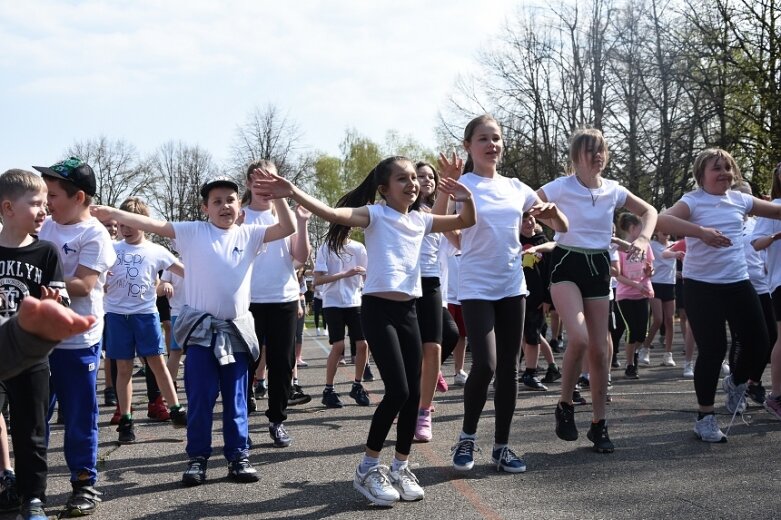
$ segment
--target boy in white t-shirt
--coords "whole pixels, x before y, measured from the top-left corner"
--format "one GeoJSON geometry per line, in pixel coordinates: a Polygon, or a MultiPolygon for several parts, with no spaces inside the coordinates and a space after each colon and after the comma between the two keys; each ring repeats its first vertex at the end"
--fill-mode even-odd
{"type": "MultiPolygon", "coordinates": [[[[184,276],[184,269],[173,254],[161,246],[146,240],[144,232],[120,223],[119,228],[123,240],[114,244],[117,261],[107,276],[105,304],[108,343],[107,356],[117,361],[117,378],[115,384],[119,400],[120,418],[117,430],[119,443],[135,443],[134,424],[131,411],[133,361],[136,355],[144,357],[156,380],[163,396],[170,406],[170,417],[174,426],[186,426],[186,411],[179,403],[170,374],[163,359],[165,350],[156,303],[156,285],[159,270],[170,270],[184,276]]],[[[149,216],[149,209],[141,199],[132,196],[122,203],[120,210],[142,215],[149,216]]]]}
{"type": "Polygon", "coordinates": [[[58,248],[72,309],[79,314],[96,316],[97,320],[89,330],[60,342],[50,356],[52,398],[49,411],[51,417],[55,398],[59,404],[59,411],[64,420],[64,451],[73,490],[65,506],[65,516],[81,516],[94,513],[100,501],[100,494],[94,487],[97,479],[98,411],[96,384],[100,355],[103,326],[103,288],[108,270],[116,259],[112,241],[104,226],[96,219],[90,216],[89,206],[96,191],[95,175],[91,167],[78,158],[73,157],[49,167],[33,167],[42,174],[48,189],[47,201],[50,217],[46,219],[39,234],[39,239],[52,241],[58,248]]]}
{"type": "Polygon", "coordinates": [[[188,273],[184,279],[186,304],[177,318],[174,334],[179,344],[188,349],[185,364],[185,386],[188,402],[187,454],[190,460],[181,480],[185,486],[199,485],[205,482],[207,463],[212,451],[211,435],[213,410],[218,394],[222,394],[224,454],[229,463],[229,478],[239,482],[255,482],[259,478],[248,457],[249,445],[246,397],[250,359],[257,359],[260,351],[252,317],[249,311],[251,270],[255,257],[263,251],[264,243],[281,239],[294,233],[297,229],[291,211],[284,201],[274,201],[279,222],[273,225],[235,224],[241,211],[237,183],[228,177],[218,177],[205,183],[201,189],[202,209],[208,216],[209,222],[167,222],[102,206],[93,206],[92,213],[101,219],[114,218],[121,224],[174,239],[188,273]]]}

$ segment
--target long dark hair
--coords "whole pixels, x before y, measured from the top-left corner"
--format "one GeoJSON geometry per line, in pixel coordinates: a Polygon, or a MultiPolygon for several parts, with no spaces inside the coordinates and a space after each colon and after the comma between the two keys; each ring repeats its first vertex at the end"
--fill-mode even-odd
{"type": "MultiPolygon", "coordinates": [[[[380,161],[368,174],[361,184],[341,197],[334,207],[348,207],[357,208],[369,204],[374,204],[379,186],[387,186],[394,164],[406,161],[412,164],[411,160],[403,156],[391,156],[380,161]]],[[[349,235],[350,227],[339,224],[331,223],[326,234],[326,242],[329,249],[339,254],[349,235]]]]}
{"type": "Polygon", "coordinates": [[[435,189],[433,193],[424,198],[421,193],[410,208],[412,210],[418,210],[422,204],[426,204],[427,206],[432,207],[436,201],[437,193],[436,189],[440,183],[440,176],[436,168],[431,163],[424,161],[420,161],[415,164],[416,175],[419,168],[426,167],[430,168],[434,175],[435,189]]]}

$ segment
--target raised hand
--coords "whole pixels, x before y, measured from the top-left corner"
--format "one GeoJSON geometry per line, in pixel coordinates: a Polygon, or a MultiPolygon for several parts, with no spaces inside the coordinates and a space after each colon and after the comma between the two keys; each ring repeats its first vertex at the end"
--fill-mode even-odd
{"type": "Polygon", "coordinates": [[[303,221],[307,220],[311,217],[312,213],[304,207],[298,203],[294,210],[295,215],[298,220],[303,221]]]}
{"type": "Polygon", "coordinates": [[[74,335],[88,330],[96,321],[95,316],[82,316],[50,299],[41,301],[33,297],[29,296],[23,299],[17,314],[19,326],[24,330],[46,340],[55,341],[60,341],[74,335]]]}
{"type": "Polygon", "coordinates": [[[542,219],[542,220],[555,218],[558,213],[555,203],[547,202],[542,202],[534,205],[529,209],[529,213],[537,219],[542,219]]]}
{"type": "Polygon", "coordinates": [[[437,188],[439,191],[448,195],[458,202],[462,202],[468,200],[472,197],[471,191],[462,184],[451,178],[442,177],[437,188]]]}
{"type": "Polygon", "coordinates": [[[456,180],[459,179],[463,170],[463,160],[453,151],[450,160],[444,153],[440,153],[438,160],[439,172],[441,180],[448,178],[456,180]]]}

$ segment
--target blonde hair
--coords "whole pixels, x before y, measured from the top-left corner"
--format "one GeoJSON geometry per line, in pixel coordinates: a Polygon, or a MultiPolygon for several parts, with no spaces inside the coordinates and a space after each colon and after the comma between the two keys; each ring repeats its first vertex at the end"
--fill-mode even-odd
{"type": "Polygon", "coordinates": [[[590,149],[595,151],[600,150],[604,150],[604,164],[607,165],[609,158],[609,153],[607,144],[603,134],[600,130],[592,128],[578,128],[572,135],[570,139],[569,152],[569,173],[575,172],[575,165],[579,162],[581,154],[584,149],[590,149]]]}
{"type": "Polygon", "coordinates": [[[6,200],[15,201],[28,192],[33,192],[38,193],[47,190],[46,184],[41,176],[29,171],[20,169],[9,169],[0,176],[0,200],[6,200]]]}
{"type": "Polygon", "coordinates": [[[718,148],[709,148],[702,151],[696,158],[694,162],[692,171],[693,177],[697,185],[701,187],[706,166],[709,161],[715,159],[723,159],[728,163],[729,169],[734,175],[733,184],[739,184],[742,180],[741,172],[734,158],[725,150],[718,148]]]}
{"type": "Polygon", "coordinates": [[[141,198],[137,197],[129,197],[123,201],[119,209],[125,211],[132,213],[146,216],[150,216],[150,212],[148,207],[146,203],[141,198]]]}

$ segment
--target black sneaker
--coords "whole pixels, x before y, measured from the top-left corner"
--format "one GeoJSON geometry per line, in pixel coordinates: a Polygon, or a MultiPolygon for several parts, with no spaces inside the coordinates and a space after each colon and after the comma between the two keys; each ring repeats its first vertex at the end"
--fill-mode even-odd
{"type": "Polygon", "coordinates": [[[185,407],[180,405],[180,406],[176,408],[172,408],[170,411],[170,417],[172,424],[175,428],[187,426],[187,412],[185,407]]]}
{"type": "Polygon", "coordinates": [[[366,382],[371,382],[375,379],[370,365],[367,363],[364,370],[363,377],[363,381],[366,382]]]}
{"type": "Polygon", "coordinates": [[[614,444],[609,440],[608,431],[605,420],[603,419],[596,424],[592,423],[590,428],[587,433],[587,437],[593,444],[593,450],[598,453],[610,453],[614,452],[614,444]]]}
{"type": "Polygon", "coordinates": [[[639,377],[636,365],[627,365],[626,369],[625,370],[625,377],[629,379],[639,379],[639,377]]]}
{"type": "Polygon", "coordinates": [[[0,471],[0,512],[13,511],[19,508],[20,504],[20,498],[17,493],[17,487],[15,474],[9,470],[0,471]]]}
{"type": "Polygon", "coordinates": [[[585,388],[586,389],[590,388],[590,379],[582,375],[578,377],[577,383],[581,388],[585,388]]]}
{"type": "Polygon", "coordinates": [[[323,393],[321,403],[328,408],[343,408],[344,404],[337,393],[332,390],[324,390],[323,393]]]}
{"type": "Polygon", "coordinates": [[[360,384],[353,383],[349,396],[355,400],[358,405],[363,406],[369,406],[371,403],[368,395],[363,386],[360,384]]]}
{"type": "Polygon", "coordinates": [[[555,431],[557,436],[561,439],[567,441],[575,441],[578,437],[578,433],[574,418],[574,407],[564,402],[560,402],[555,411],[556,426],[555,431]]]}
{"type": "Polygon", "coordinates": [[[302,388],[299,384],[293,384],[291,393],[288,400],[288,405],[293,406],[302,405],[311,402],[311,396],[305,393],[302,388]]]}
{"type": "Polygon", "coordinates": [[[747,387],[746,394],[752,401],[759,405],[764,405],[766,398],[766,391],[762,384],[761,380],[760,382],[756,383],[749,383],[747,387]]]}
{"type": "Polygon", "coordinates": [[[257,471],[251,464],[246,456],[230,462],[228,466],[228,475],[229,479],[239,482],[246,483],[257,482],[259,478],[257,471]]]}
{"type": "Polygon", "coordinates": [[[555,365],[549,365],[545,375],[541,381],[543,383],[552,383],[558,380],[562,377],[559,368],[555,365]]]}
{"type": "Polygon", "coordinates": [[[114,407],[118,404],[118,400],[116,391],[114,387],[106,387],[103,392],[104,400],[104,406],[109,406],[114,407]]]}
{"type": "Polygon", "coordinates": [[[136,436],[134,430],[134,426],[132,418],[129,418],[125,416],[121,416],[119,424],[116,430],[118,433],[118,442],[121,444],[128,444],[136,442],[136,436]]]}
{"type": "Polygon", "coordinates": [[[534,373],[525,372],[520,378],[522,383],[528,388],[532,390],[539,391],[547,391],[548,389],[539,379],[534,373]]]}
{"type": "Polygon", "coordinates": [[[36,498],[32,498],[24,501],[20,507],[17,519],[28,520],[47,520],[48,518],[43,508],[43,505],[40,499],[36,498]]]}
{"type": "Polygon", "coordinates": [[[102,501],[100,497],[101,493],[94,489],[93,486],[86,486],[74,487],[71,495],[66,503],[64,514],[65,518],[76,517],[91,515],[96,511],[98,504],[102,501]]]}
{"type": "Polygon", "coordinates": [[[258,382],[254,388],[254,392],[256,399],[262,399],[266,397],[267,393],[267,387],[262,382],[258,382]]]}
{"type": "Polygon", "coordinates": [[[273,441],[273,445],[278,448],[282,448],[289,447],[292,442],[292,438],[288,434],[284,427],[283,423],[272,423],[269,427],[269,434],[273,441]]]}
{"type": "Polygon", "coordinates": [[[249,396],[247,403],[248,415],[257,411],[257,401],[255,397],[253,396],[249,396]]]}
{"type": "Polygon", "coordinates": [[[583,397],[578,389],[573,390],[573,398],[572,396],[573,404],[578,405],[583,405],[587,404],[587,400],[583,397]]]}
{"type": "Polygon", "coordinates": [[[188,466],[182,477],[182,483],[188,487],[199,485],[206,481],[207,459],[204,457],[196,457],[188,460],[188,466]]]}

